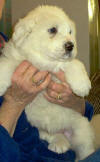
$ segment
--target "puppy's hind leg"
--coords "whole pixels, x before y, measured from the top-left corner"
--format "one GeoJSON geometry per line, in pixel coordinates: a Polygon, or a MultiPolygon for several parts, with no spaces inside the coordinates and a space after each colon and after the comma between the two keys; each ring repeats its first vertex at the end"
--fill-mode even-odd
{"type": "Polygon", "coordinates": [[[40,138],[48,141],[49,143],[49,144],[48,148],[52,151],[59,153],[63,153],[67,151],[68,149],[69,151],[70,146],[69,142],[65,136],[63,134],[59,133],[54,134],[50,134],[44,131],[39,131],[40,133],[40,138]]]}
{"type": "Polygon", "coordinates": [[[83,117],[82,117],[80,121],[79,120],[75,122],[74,126],[73,127],[73,133],[70,143],[71,141],[72,147],[75,150],[78,160],[82,160],[83,159],[94,152],[94,145],[93,147],[94,135],[92,129],[90,126],[89,122],[88,121],[88,120],[83,117]]]}

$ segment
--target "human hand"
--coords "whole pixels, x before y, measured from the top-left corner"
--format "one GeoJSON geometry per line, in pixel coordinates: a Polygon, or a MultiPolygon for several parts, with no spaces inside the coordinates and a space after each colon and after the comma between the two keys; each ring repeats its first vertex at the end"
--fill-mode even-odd
{"type": "Polygon", "coordinates": [[[38,93],[47,87],[50,82],[51,78],[47,71],[38,71],[38,69],[33,66],[32,65],[32,64],[27,61],[23,61],[16,69],[12,77],[12,84],[10,88],[8,88],[8,89],[4,96],[4,101],[0,109],[0,121],[2,125],[9,133],[12,136],[14,132],[19,117],[27,104],[31,102],[35,98],[38,93]]]}
{"type": "Polygon", "coordinates": [[[70,108],[82,114],[84,114],[85,110],[85,100],[82,98],[75,95],[72,91],[70,87],[65,78],[64,72],[63,71],[60,71],[54,75],[61,81],[61,83],[57,83],[52,80],[49,85],[47,89],[47,93],[45,95],[46,99],[50,102],[60,105],[67,108],[70,108]]]}
{"type": "Polygon", "coordinates": [[[16,107],[22,109],[35,98],[38,93],[47,87],[50,82],[51,77],[50,76],[47,71],[38,71],[38,69],[33,66],[32,65],[32,64],[27,61],[23,61],[16,69],[12,77],[12,85],[7,91],[4,97],[6,102],[10,103],[16,107]],[[42,79],[42,83],[41,81],[42,79]]]}

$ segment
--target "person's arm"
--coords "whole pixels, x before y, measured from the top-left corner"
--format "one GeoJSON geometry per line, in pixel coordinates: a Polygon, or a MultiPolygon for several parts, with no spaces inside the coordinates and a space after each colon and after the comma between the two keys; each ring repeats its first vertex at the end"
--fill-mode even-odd
{"type": "Polygon", "coordinates": [[[31,102],[36,96],[39,92],[46,88],[50,81],[50,74],[49,76],[48,72],[40,72],[27,61],[23,61],[17,68],[12,77],[12,86],[9,88],[4,96],[4,101],[0,109],[0,123],[9,133],[11,135],[13,134],[17,121],[22,112],[27,104],[31,102]],[[39,82],[40,80],[44,81],[37,85],[32,81],[33,76],[35,81],[35,82],[39,82]]]}

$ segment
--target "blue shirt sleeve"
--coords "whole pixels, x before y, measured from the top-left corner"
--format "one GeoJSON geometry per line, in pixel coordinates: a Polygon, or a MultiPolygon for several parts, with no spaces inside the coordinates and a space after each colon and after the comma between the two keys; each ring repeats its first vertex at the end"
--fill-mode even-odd
{"type": "Polygon", "coordinates": [[[10,162],[12,161],[16,162],[20,162],[20,153],[19,148],[17,144],[9,135],[5,128],[0,125],[0,162],[10,162]]]}
{"type": "Polygon", "coordinates": [[[4,33],[0,32],[0,34],[4,39],[7,43],[9,39],[8,38],[4,33]]]}
{"type": "Polygon", "coordinates": [[[85,112],[84,116],[88,118],[89,122],[91,120],[94,112],[93,106],[91,104],[86,101],[85,104],[85,112]]]}

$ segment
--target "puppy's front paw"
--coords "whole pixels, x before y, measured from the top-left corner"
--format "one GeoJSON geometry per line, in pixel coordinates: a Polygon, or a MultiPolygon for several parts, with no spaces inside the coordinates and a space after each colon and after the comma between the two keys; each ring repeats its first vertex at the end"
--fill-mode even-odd
{"type": "Polygon", "coordinates": [[[66,69],[64,70],[65,72],[66,81],[68,82],[71,88],[76,95],[83,97],[88,95],[91,88],[91,83],[89,79],[88,75],[83,64],[78,60],[75,59],[73,60],[67,65],[66,64],[66,69]]]}
{"type": "Polygon", "coordinates": [[[73,85],[73,87],[72,88],[74,93],[79,96],[83,97],[88,95],[91,88],[91,84],[90,80],[86,80],[86,81],[83,80],[82,82],[81,78],[79,82],[78,80],[77,83],[73,85]]]}
{"type": "Polygon", "coordinates": [[[70,145],[66,138],[64,137],[65,138],[60,137],[62,138],[58,137],[54,140],[56,141],[54,141],[51,143],[50,143],[48,147],[51,151],[56,152],[60,154],[66,152],[68,149],[69,151],[70,145]]]}

